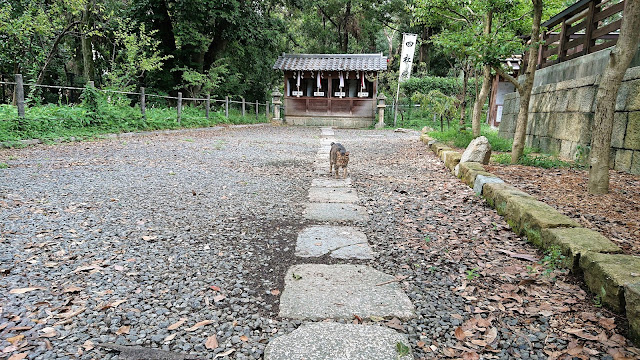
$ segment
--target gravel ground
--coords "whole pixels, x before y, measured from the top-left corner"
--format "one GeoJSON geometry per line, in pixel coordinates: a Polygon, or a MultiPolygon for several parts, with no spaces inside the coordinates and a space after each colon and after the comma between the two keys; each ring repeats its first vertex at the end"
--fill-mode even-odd
{"type": "Polygon", "coordinates": [[[289,265],[304,263],[365,263],[389,274],[408,276],[402,283],[421,316],[407,323],[378,322],[408,333],[416,358],[472,357],[542,359],[573,351],[594,358],[613,359],[612,349],[629,356],[639,356],[616,331],[625,321],[593,305],[593,301],[575,280],[561,273],[554,281],[535,263],[503,253],[537,255],[531,246],[511,233],[506,223],[468,188],[454,178],[414,135],[386,131],[336,130],[336,137],[351,153],[350,171],[362,205],[367,207],[371,220],[362,226],[377,257],[373,260],[304,259],[293,256],[298,231],[313,223],[301,217],[312,178],[316,177],[313,164],[319,145],[319,128],[265,127],[222,130],[198,130],[103,141],[0,151],[0,162],[9,163],[9,169],[0,169],[0,347],[0,359],[23,352],[30,359],[118,359],[117,353],[98,347],[99,343],[134,344],[211,358],[227,353],[229,359],[260,359],[268,340],[293,331],[301,322],[278,319],[278,300],[289,265]],[[171,330],[167,328],[183,319],[184,323],[171,330]]]}

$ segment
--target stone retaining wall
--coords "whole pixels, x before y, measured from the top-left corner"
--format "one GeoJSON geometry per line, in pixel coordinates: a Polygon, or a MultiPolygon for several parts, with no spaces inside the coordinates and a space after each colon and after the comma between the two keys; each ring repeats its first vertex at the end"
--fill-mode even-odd
{"type": "MultiPolygon", "coordinates": [[[[557,154],[565,159],[575,159],[577,155],[584,153],[590,144],[595,106],[595,98],[601,75],[592,75],[584,77],[535,87],[532,92],[527,129],[526,146],[539,149],[545,153],[557,154]]],[[[610,167],[614,169],[640,175],[640,65],[627,70],[618,93],[612,138],[611,158],[610,167]]],[[[519,96],[516,92],[505,95],[502,117],[498,134],[505,138],[513,138],[519,106],[519,96]]]]}
{"type": "Polygon", "coordinates": [[[626,314],[629,324],[629,337],[640,346],[640,257],[621,254],[623,250],[598,232],[584,228],[574,221],[545,203],[539,201],[530,195],[506,183],[493,174],[486,171],[482,164],[473,162],[459,163],[460,157],[457,151],[430,138],[423,134],[421,139],[436,154],[442,159],[448,169],[453,172],[480,195],[505,218],[514,231],[521,235],[525,235],[530,242],[543,250],[556,245],[566,257],[564,265],[574,273],[582,274],[589,289],[607,306],[617,312],[626,314]]]}

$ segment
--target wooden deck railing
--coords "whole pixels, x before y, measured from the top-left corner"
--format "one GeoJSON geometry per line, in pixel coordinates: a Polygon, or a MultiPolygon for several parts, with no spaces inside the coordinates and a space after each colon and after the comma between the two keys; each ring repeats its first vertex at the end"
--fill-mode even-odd
{"type": "MultiPolygon", "coordinates": [[[[625,0],[581,0],[561,12],[542,24],[547,30],[541,33],[543,42],[540,46],[538,58],[538,68],[542,68],[565,61],[569,60],[610,47],[616,44],[623,16],[625,0]]],[[[525,56],[525,63],[529,57],[525,56]]],[[[526,68],[526,64],[521,69],[526,68]]]]}

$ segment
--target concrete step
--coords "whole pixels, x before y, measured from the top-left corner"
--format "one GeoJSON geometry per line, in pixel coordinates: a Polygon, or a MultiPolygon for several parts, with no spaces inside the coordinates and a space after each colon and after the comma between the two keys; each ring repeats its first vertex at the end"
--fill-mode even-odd
{"type": "Polygon", "coordinates": [[[287,272],[285,279],[285,286],[280,299],[280,317],[293,319],[317,321],[327,319],[339,319],[352,320],[355,314],[364,319],[375,317],[407,319],[415,317],[415,308],[394,277],[364,265],[346,265],[301,264],[292,266],[287,272]]]}
{"type": "Polygon", "coordinates": [[[264,360],[406,360],[413,359],[412,353],[398,353],[399,343],[411,349],[406,336],[388,328],[377,326],[346,324],[324,322],[304,324],[290,334],[276,338],[265,347],[264,360]]]}
{"type": "MultiPolygon", "coordinates": [[[[351,179],[352,178],[348,177],[345,179],[323,178],[313,179],[311,185],[313,187],[351,187],[352,183],[351,179]]],[[[328,168],[327,171],[328,174],[328,168]]]]}
{"type": "Polygon", "coordinates": [[[327,254],[335,258],[373,259],[373,255],[365,234],[353,227],[341,226],[311,226],[302,230],[298,235],[295,255],[301,257],[318,257],[327,254]]]}
{"type": "Polygon", "coordinates": [[[352,188],[344,188],[328,187],[324,188],[320,187],[312,187],[309,191],[309,199],[311,202],[326,203],[356,203],[359,199],[356,190],[352,188]]]}
{"type": "Polygon", "coordinates": [[[307,203],[304,215],[306,219],[320,221],[349,222],[352,221],[368,221],[369,217],[364,207],[346,203],[307,203]]]}

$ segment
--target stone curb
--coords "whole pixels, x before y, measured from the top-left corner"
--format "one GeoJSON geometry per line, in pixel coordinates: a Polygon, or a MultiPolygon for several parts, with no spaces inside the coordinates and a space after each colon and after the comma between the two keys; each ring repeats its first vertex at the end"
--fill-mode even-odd
{"type": "MultiPolygon", "coordinates": [[[[190,128],[166,130],[146,131],[138,132],[118,133],[95,135],[94,138],[99,140],[106,139],[130,138],[151,135],[164,135],[185,133],[193,131],[217,131],[227,129],[268,126],[272,124],[269,123],[260,123],[256,124],[246,124],[223,126],[217,126],[202,128],[190,128]]],[[[24,147],[37,145],[46,143],[40,139],[28,139],[26,140],[21,140],[0,142],[0,148],[24,147]]],[[[51,140],[51,143],[57,144],[71,142],[81,142],[86,140],[86,138],[81,138],[72,137],[68,138],[60,138],[51,140]]]]}
{"type": "Polygon", "coordinates": [[[555,245],[559,247],[566,257],[565,264],[572,272],[583,275],[585,283],[601,302],[617,312],[626,314],[629,324],[629,336],[636,345],[640,345],[640,257],[620,254],[622,250],[615,244],[598,232],[584,228],[570,218],[544,203],[537,200],[530,195],[502,181],[499,177],[486,171],[482,164],[470,162],[451,166],[456,157],[452,153],[457,151],[423,134],[419,139],[424,143],[444,162],[446,167],[479,195],[483,196],[489,205],[502,215],[516,233],[526,236],[529,241],[543,250],[555,245]]]}

